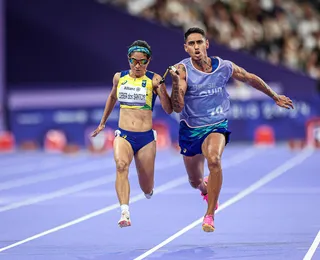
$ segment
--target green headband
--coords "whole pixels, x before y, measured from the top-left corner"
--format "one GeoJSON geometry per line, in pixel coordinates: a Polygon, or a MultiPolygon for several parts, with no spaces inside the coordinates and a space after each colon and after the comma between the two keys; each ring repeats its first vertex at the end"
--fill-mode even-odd
{"type": "Polygon", "coordinates": [[[138,46],[132,46],[134,47],[130,47],[128,51],[128,55],[129,57],[131,53],[134,52],[141,52],[147,54],[149,56],[151,56],[150,52],[147,48],[138,46]]]}

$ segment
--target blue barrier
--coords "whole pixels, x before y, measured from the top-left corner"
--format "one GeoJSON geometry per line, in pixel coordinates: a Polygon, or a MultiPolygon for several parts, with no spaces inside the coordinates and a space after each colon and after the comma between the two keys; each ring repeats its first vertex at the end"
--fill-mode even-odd
{"type": "MultiPolygon", "coordinates": [[[[252,141],[254,136],[254,132],[257,127],[261,125],[270,125],[275,131],[275,137],[277,141],[282,141],[294,138],[305,138],[305,123],[309,118],[319,115],[318,110],[319,103],[313,101],[299,100],[295,100],[295,110],[288,110],[277,107],[275,103],[271,100],[254,100],[252,101],[232,101],[229,113],[229,125],[232,132],[231,141],[252,141]]],[[[57,108],[31,109],[15,110],[10,112],[11,128],[16,138],[18,144],[28,140],[34,140],[41,145],[45,134],[49,129],[58,129],[65,132],[69,143],[77,144],[81,146],[85,146],[85,136],[87,129],[96,127],[99,123],[103,112],[104,106],[97,106],[95,107],[75,107],[71,108],[65,107],[57,108]]],[[[178,129],[179,115],[175,113],[168,115],[164,112],[159,104],[155,104],[153,122],[161,121],[166,123],[169,130],[172,141],[177,141],[178,135],[178,129]]],[[[106,125],[114,130],[117,126],[119,113],[119,107],[116,106],[106,125]]]]}

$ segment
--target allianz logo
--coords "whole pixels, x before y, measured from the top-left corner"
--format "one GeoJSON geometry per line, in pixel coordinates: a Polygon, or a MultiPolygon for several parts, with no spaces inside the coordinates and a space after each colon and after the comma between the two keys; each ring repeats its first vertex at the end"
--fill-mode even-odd
{"type": "Polygon", "coordinates": [[[125,85],[124,90],[135,90],[137,88],[133,87],[126,86],[125,85]]]}

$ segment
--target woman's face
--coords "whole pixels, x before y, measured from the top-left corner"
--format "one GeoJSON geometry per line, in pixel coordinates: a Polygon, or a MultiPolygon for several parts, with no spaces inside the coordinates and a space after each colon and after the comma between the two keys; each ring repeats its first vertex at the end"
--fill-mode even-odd
{"type": "Polygon", "coordinates": [[[141,52],[132,52],[129,58],[129,62],[130,68],[134,76],[138,78],[144,76],[146,72],[148,64],[149,64],[150,60],[148,59],[146,54],[141,52]]]}

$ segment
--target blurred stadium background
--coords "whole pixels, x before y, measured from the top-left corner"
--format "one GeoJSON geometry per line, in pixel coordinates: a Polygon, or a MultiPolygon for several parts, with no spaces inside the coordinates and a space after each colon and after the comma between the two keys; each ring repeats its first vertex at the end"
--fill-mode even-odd
{"type": "MultiPolygon", "coordinates": [[[[145,39],[151,46],[154,53],[149,69],[161,74],[171,65],[186,57],[183,47],[183,33],[188,27],[199,26],[206,29],[210,42],[209,55],[216,55],[232,61],[264,79],[274,90],[293,98],[295,110],[280,110],[270,99],[246,85],[230,80],[228,88],[232,101],[230,112],[230,128],[232,132],[232,142],[267,143],[289,142],[292,147],[302,147],[306,144],[319,145],[320,133],[320,1],[266,0],[217,1],[213,0],[70,0],[7,0],[1,0],[0,31],[1,56],[0,64],[1,132],[0,149],[4,151],[12,149],[45,149],[72,151],[87,149],[103,150],[111,147],[114,129],[117,125],[119,106],[115,108],[108,121],[105,133],[93,143],[88,136],[99,123],[115,72],[129,68],[126,56],[127,48],[135,39],[145,39]]],[[[157,103],[154,115],[154,127],[158,130],[159,138],[158,147],[163,148],[176,144],[178,135],[178,114],[166,115],[157,103]]],[[[170,93],[170,79],[166,81],[170,93]]]]}

